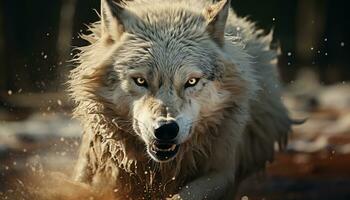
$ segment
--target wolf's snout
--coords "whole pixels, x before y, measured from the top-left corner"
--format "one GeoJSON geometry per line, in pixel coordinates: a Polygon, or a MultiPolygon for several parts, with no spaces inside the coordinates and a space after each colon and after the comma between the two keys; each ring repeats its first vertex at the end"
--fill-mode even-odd
{"type": "Polygon", "coordinates": [[[157,140],[158,140],[161,142],[168,142],[174,140],[177,136],[179,131],[179,127],[177,123],[178,122],[172,121],[165,121],[167,122],[163,122],[155,129],[154,134],[157,140]]]}

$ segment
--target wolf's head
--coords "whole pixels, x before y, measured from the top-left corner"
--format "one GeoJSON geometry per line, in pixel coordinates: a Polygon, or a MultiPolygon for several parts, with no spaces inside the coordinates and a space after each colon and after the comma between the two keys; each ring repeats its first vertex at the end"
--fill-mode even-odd
{"type": "Polygon", "coordinates": [[[125,4],[110,0],[102,0],[101,29],[97,42],[91,45],[89,50],[96,60],[91,62],[98,66],[104,66],[102,70],[96,70],[98,75],[103,77],[103,84],[100,84],[97,93],[101,96],[111,105],[118,115],[127,116],[133,131],[145,144],[148,154],[155,160],[159,162],[168,161],[175,157],[182,148],[183,144],[190,143],[197,131],[205,134],[209,118],[219,124],[225,109],[235,106],[235,102],[242,101],[245,81],[241,77],[240,72],[226,55],[224,49],[230,47],[225,44],[224,31],[230,5],[230,0],[223,0],[213,5],[191,5],[194,1],[182,1],[174,2],[170,0],[136,1],[129,1],[125,4]]]}

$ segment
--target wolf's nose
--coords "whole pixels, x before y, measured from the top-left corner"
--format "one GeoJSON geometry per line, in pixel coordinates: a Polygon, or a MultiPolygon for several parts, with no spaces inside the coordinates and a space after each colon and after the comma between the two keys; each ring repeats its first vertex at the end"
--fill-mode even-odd
{"type": "Polygon", "coordinates": [[[159,127],[155,129],[155,135],[156,139],[157,139],[164,142],[170,141],[175,139],[176,138],[179,131],[179,127],[177,123],[174,121],[167,121],[169,122],[162,123],[159,127]]]}

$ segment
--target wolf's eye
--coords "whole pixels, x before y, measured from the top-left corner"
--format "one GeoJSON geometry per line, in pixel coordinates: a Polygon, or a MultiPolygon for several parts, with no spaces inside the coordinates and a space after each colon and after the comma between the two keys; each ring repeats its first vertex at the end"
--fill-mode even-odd
{"type": "Polygon", "coordinates": [[[200,79],[198,78],[192,78],[188,80],[185,85],[185,88],[192,87],[193,87],[198,83],[200,79]]]}
{"type": "Polygon", "coordinates": [[[147,87],[148,86],[146,80],[144,78],[138,77],[137,78],[133,78],[134,81],[136,85],[143,87],[147,87]]]}

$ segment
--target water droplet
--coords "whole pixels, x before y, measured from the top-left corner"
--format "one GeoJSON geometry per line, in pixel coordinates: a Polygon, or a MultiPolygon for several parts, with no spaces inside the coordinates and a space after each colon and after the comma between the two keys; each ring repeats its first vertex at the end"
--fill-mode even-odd
{"type": "Polygon", "coordinates": [[[325,38],[324,41],[327,42],[328,40],[328,38],[325,38]]]}
{"type": "Polygon", "coordinates": [[[293,54],[290,52],[288,52],[287,55],[290,56],[293,54]]]}
{"type": "Polygon", "coordinates": [[[13,93],[12,90],[8,90],[8,94],[10,97],[13,93]]]}
{"type": "Polygon", "coordinates": [[[274,17],[273,16],[272,21],[276,21],[276,18],[274,17]]]}
{"type": "Polygon", "coordinates": [[[344,41],[343,43],[342,41],[340,44],[341,47],[344,47],[345,45],[344,41]]]}
{"type": "Polygon", "coordinates": [[[62,102],[59,98],[57,101],[57,104],[60,106],[62,106],[62,102]]]}
{"type": "Polygon", "coordinates": [[[325,56],[328,56],[328,53],[326,51],[325,56]]]}
{"type": "Polygon", "coordinates": [[[314,49],[314,47],[311,47],[310,50],[313,51],[314,49]]]}

